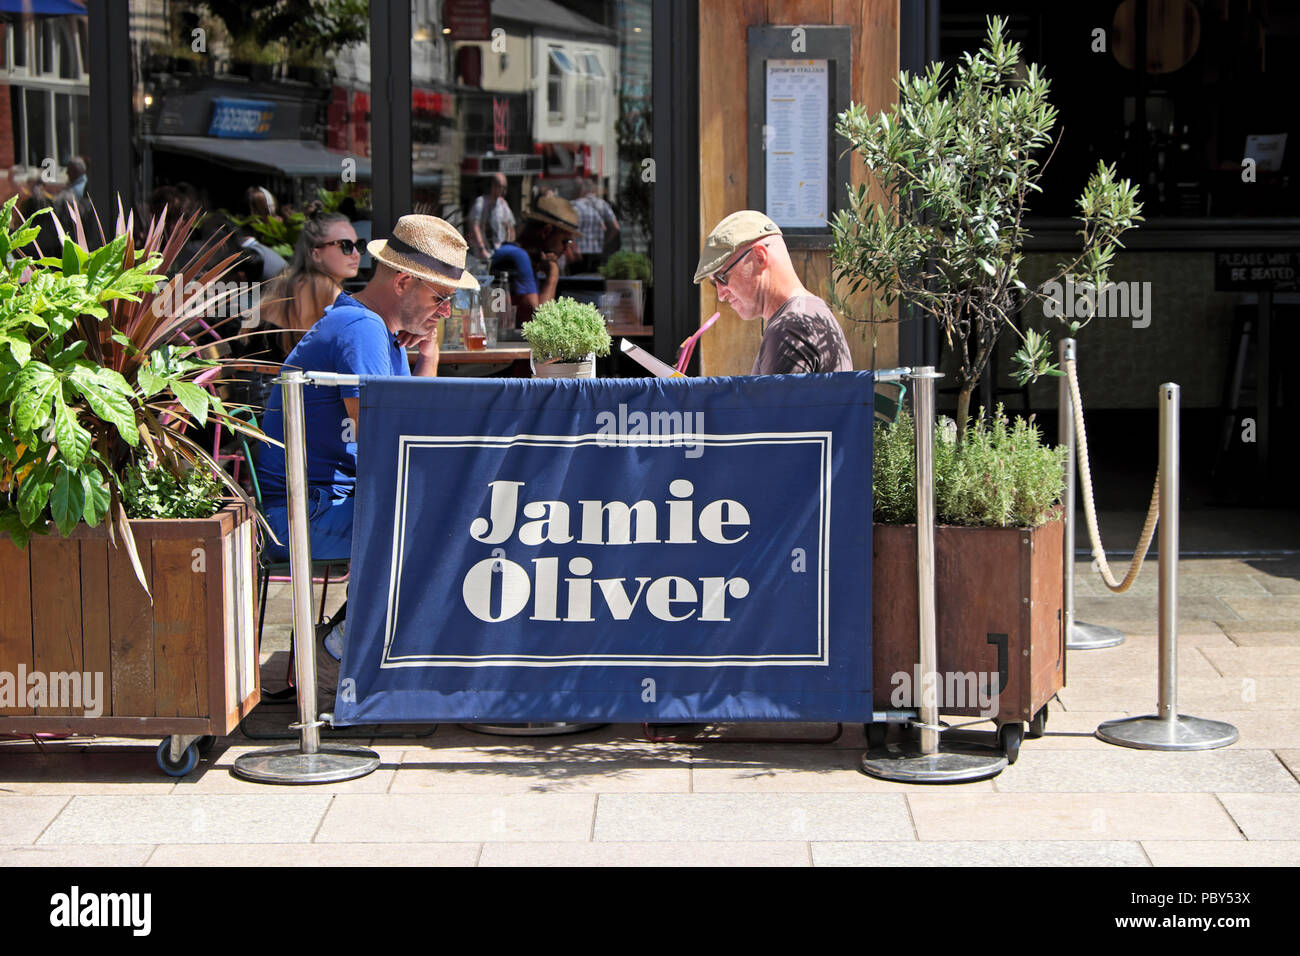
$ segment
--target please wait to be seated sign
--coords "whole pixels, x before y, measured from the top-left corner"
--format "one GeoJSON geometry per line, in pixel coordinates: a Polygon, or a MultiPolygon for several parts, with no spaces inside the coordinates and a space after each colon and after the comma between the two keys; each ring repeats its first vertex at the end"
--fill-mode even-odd
{"type": "Polygon", "coordinates": [[[463,720],[502,722],[574,720],[855,720],[870,716],[871,375],[850,374],[705,380],[365,380],[362,390],[357,507],[347,643],[335,722],[463,720]]]}

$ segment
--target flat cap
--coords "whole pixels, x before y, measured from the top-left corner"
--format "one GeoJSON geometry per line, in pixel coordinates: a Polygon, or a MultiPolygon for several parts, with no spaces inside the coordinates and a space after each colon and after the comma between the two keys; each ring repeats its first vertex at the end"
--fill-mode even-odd
{"type": "Polygon", "coordinates": [[[713,273],[722,268],[735,252],[748,243],[773,235],[782,235],[780,228],[765,214],[752,210],[742,210],[729,215],[720,222],[706,238],[694,279],[697,285],[713,273]]]}

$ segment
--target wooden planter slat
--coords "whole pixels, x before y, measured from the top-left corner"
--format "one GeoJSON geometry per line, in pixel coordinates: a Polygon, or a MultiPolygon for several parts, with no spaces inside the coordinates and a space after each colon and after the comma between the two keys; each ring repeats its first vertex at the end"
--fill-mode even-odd
{"type": "MultiPolygon", "coordinates": [[[[1062,583],[1062,523],[1058,520],[1031,530],[939,526],[935,532],[937,667],[940,675],[973,672],[1006,676],[998,700],[998,722],[1028,721],[1064,684],[1064,638],[1061,625],[1062,583]]],[[[873,531],[873,688],[879,707],[893,706],[893,674],[904,673],[911,679],[918,659],[915,526],[876,525],[873,531]]],[[[957,707],[945,702],[942,713],[977,716],[979,707],[957,707]]]]}
{"type": "Polygon", "coordinates": [[[60,731],[145,735],[228,733],[260,700],[254,628],[254,544],[252,523],[243,504],[230,504],[211,519],[176,521],[131,521],[137,552],[154,601],[139,583],[126,549],[110,545],[106,528],[77,528],[69,538],[34,536],[24,553],[7,541],[0,543],[0,671],[59,672],[104,673],[103,716],[91,719],[80,710],[20,707],[0,709],[0,732],[60,731]]]}

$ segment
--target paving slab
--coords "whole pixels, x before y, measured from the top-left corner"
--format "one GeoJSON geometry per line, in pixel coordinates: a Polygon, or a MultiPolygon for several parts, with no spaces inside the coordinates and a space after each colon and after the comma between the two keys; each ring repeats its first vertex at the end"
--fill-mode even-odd
{"type": "Polygon", "coordinates": [[[147,866],[198,867],[235,866],[240,867],[269,867],[292,866],[317,867],[415,867],[476,866],[481,845],[474,843],[392,843],[310,844],[163,845],[158,847],[148,861],[147,866]]]}
{"type": "Polygon", "coordinates": [[[1243,620],[1275,619],[1289,617],[1293,620],[1300,619],[1300,594],[1293,595],[1278,595],[1265,598],[1233,597],[1222,598],[1223,602],[1243,620]]]}
{"type": "Polygon", "coordinates": [[[1027,737],[1022,741],[1020,761],[1024,761],[1043,751],[1084,751],[1103,752],[1115,748],[1097,738],[1095,734],[1096,726],[1105,721],[1130,716],[1124,712],[1102,711],[1063,711],[1050,713],[1044,737],[1033,739],[1027,737]]]}
{"type": "Polygon", "coordinates": [[[1300,867],[1300,841],[1163,841],[1142,841],[1142,847],[1155,866],[1259,867],[1300,867]]]}
{"type": "Polygon", "coordinates": [[[1217,795],[1248,840],[1300,840],[1300,794],[1222,792],[1217,795]]]}
{"type": "Polygon", "coordinates": [[[920,841],[952,840],[957,841],[1060,840],[1241,839],[1237,826],[1212,794],[1154,793],[1016,793],[939,795],[927,792],[910,794],[907,799],[920,841]]]}
{"type": "MultiPolygon", "coordinates": [[[[1222,712],[1250,710],[1294,711],[1298,685],[1294,678],[1221,677],[1213,679],[1199,678],[1180,679],[1178,685],[1178,713],[1214,719],[1222,712]]],[[[1068,710],[1111,710],[1139,715],[1154,713],[1157,702],[1157,686],[1155,674],[1145,678],[1128,677],[1072,679],[1058,694],[1068,710]]]]}
{"type": "Polygon", "coordinates": [[[570,749],[560,754],[537,753],[525,748],[447,748],[440,750],[407,750],[391,787],[392,793],[463,793],[670,792],[690,792],[690,765],[685,753],[631,752],[609,745],[570,749]]]}
{"type": "MultiPolygon", "coordinates": [[[[1076,594],[1075,608],[1076,619],[1093,623],[1114,626],[1111,621],[1142,620],[1149,621],[1153,627],[1158,620],[1158,601],[1155,595],[1108,594],[1102,598],[1076,594]]],[[[1263,607],[1286,598],[1247,598],[1192,596],[1180,593],[1177,608],[1180,621],[1199,620],[1203,621],[1240,620],[1246,617],[1237,607],[1238,603],[1250,608],[1263,607]]]]}
{"type": "Polygon", "coordinates": [[[1083,841],[1044,840],[1040,841],[953,841],[914,843],[884,842],[818,842],[811,845],[814,866],[892,867],[913,866],[977,866],[982,867],[1069,866],[1144,867],[1151,866],[1138,841],[1083,841]]]}
{"type": "MultiPolygon", "coordinates": [[[[1154,681],[1158,670],[1158,640],[1135,637],[1115,647],[1069,652],[1067,663],[1068,682],[1095,678],[1110,679],[1118,676],[1149,677],[1154,681]]],[[[1216,678],[1222,675],[1204,652],[1204,646],[1180,642],[1178,648],[1178,673],[1180,677],[1216,678]]],[[[1231,649],[1235,646],[1225,635],[1219,634],[1224,649],[1231,649]]]]}
{"type": "Polygon", "coordinates": [[[791,841],[787,842],[667,842],[523,843],[485,845],[479,866],[566,866],[709,867],[804,867],[811,865],[807,843],[791,841]]]}
{"type": "Polygon", "coordinates": [[[165,775],[156,763],[155,747],[137,747],[129,749],[81,749],[43,753],[9,753],[0,760],[0,793],[49,794],[101,794],[105,793],[166,794],[174,790],[176,779],[165,775]]]}
{"type": "Polygon", "coordinates": [[[142,866],[156,848],[150,845],[100,846],[40,846],[30,845],[20,846],[0,846],[0,867],[105,867],[112,866],[133,867],[142,866]]]}
{"type": "Polygon", "coordinates": [[[160,796],[73,796],[67,807],[39,839],[39,844],[309,843],[332,798],[327,794],[281,792],[277,790],[250,794],[172,794],[160,796]]]}
{"type": "Polygon", "coordinates": [[[1292,577],[1271,576],[1264,574],[1255,575],[1255,580],[1266,590],[1271,594],[1282,596],[1295,595],[1300,595],[1300,578],[1292,577]]]}
{"type": "MultiPolygon", "coordinates": [[[[1243,567],[1236,573],[1204,574],[1186,573],[1185,562],[1180,565],[1178,592],[1180,597],[1267,597],[1274,593],[1265,587],[1259,576],[1249,573],[1250,569],[1243,567]]],[[[1158,596],[1159,580],[1155,563],[1144,568],[1139,577],[1122,596],[1154,598],[1158,596]]],[[[1104,596],[1112,594],[1099,577],[1093,584],[1095,595],[1104,596]]],[[[1117,577],[1121,577],[1123,569],[1112,562],[1111,567],[1117,577]]]]}
{"type": "Polygon", "coordinates": [[[1229,625],[1224,628],[1234,645],[1242,647],[1300,647],[1300,627],[1293,626],[1295,622],[1288,621],[1260,620],[1229,625]]]}
{"type": "Polygon", "coordinates": [[[597,797],[586,794],[467,794],[395,793],[386,795],[346,794],[336,796],[314,840],[321,843],[400,843],[489,842],[514,840],[551,841],[589,841],[597,797]]]}
{"type": "MultiPolygon", "coordinates": [[[[1179,620],[1178,637],[1180,649],[1184,647],[1213,646],[1229,646],[1231,642],[1226,636],[1224,626],[1214,620],[1179,620]]],[[[1156,617],[1138,619],[1114,617],[1104,621],[1078,614],[1078,619],[1086,622],[1114,627],[1125,633],[1125,644],[1136,641],[1158,645],[1158,622],[1156,617]]],[[[1108,648],[1085,650],[1073,650],[1068,652],[1068,663],[1072,664],[1075,660],[1095,654],[1108,648]]],[[[1242,624],[1246,622],[1234,621],[1229,623],[1242,624]]]]}
{"type": "Polygon", "coordinates": [[[70,797],[55,795],[34,795],[0,794],[0,844],[32,844],[42,834],[69,802],[70,797]]]}
{"type": "Polygon", "coordinates": [[[1147,751],[1110,746],[1105,752],[1049,751],[1026,754],[996,778],[998,792],[1088,793],[1198,793],[1228,790],[1247,792],[1287,792],[1300,794],[1300,785],[1270,751],[1232,748],[1182,753],[1147,751]]]}
{"type": "Polygon", "coordinates": [[[1228,677],[1281,677],[1285,676],[1300,677],[1300,646],[1290,647],[1237,647],[1204,649],[1203,653],[1219,672],[1228,677]]]}
{"type": "Polygon", "coordinates": [[[1300,779],[1300,749],[1294,749],[1292,750],[1276,750],[1276,755],[1286,768],[1298,779],[1300,779]]]}
{"type": "MultiPolygon", "coordinates": [[[[910,785],[870,777],[860,771],[863,750],[801,750],[797,748],[754,745],[715,746],[701,748],[691,759],[691,790],[696,793],[846,792],[851,793],[905,793],[910,785]]],[[[992,781],[984,780],[961,785],[962,789],[993,790],[992,781]]]]}
{"type": "Polygon", "coordinates": [[[775,841],[844,839],[853,840],[913,840],[914,833],[902,794],[810,794],[804,793],[724,794],[699,793],[682,795],[601,795],[593,838],[598,841],[775,841]]]}

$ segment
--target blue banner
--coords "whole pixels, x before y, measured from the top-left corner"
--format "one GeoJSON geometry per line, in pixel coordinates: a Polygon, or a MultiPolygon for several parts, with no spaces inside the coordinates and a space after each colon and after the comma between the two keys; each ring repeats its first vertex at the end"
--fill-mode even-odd
{"type": "Polygon", "coordinates": [[[871,714],[871,373],[695,379],[576,380],[363,378],[358,439],[358,475],[346,646],[335,710],[336,723],[443,721],[866,721],[871,714]]]}
{"type": "Polygon", "coordinates": [[[224,138],[263,139],[268,138],[274,116],[275,104],[270,101],[214,97],[212,101],[213,111],[208,136],[224,138]]]}

